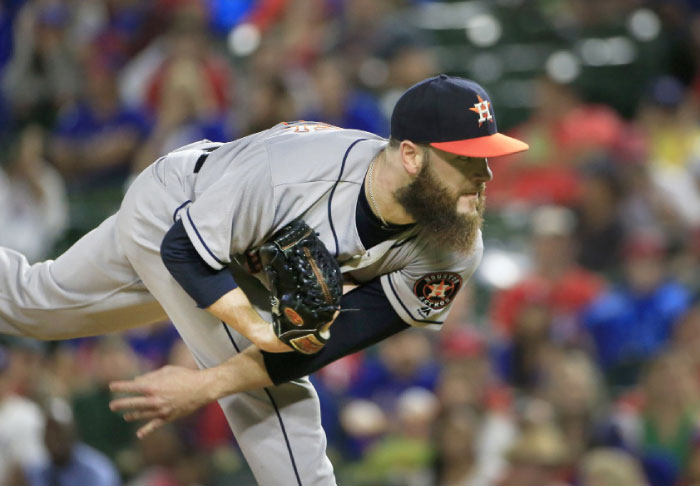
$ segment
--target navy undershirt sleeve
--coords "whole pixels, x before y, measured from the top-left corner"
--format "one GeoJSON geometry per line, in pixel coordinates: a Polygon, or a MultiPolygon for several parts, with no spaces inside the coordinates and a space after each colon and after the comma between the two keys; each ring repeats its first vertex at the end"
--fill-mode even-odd
{"type": "Polygon", "coordinates": [[[238,287],[229,269],[216,270],[212,268],[202,259],[191,242],[181,220],[178,220],[165,235],[161,245],[161,257],[166,267],[174,278],[195,301],[200,308],[207,308],[225,294],[238,287]]]}
{"type": "Polygon", "coordinates": [[[290,353],[270,353],[262,351],[265,366],[272,381],[276,385],[306,376],[340,358],[368,347],[410,327],[399,316],[393,309],[382,289],[378,278],[368,283],[358,287],[342,297],[341,306],[343,310],[331,327],[331,337],[322,350],[315,354],[309,355],[294,352],[290,353]]]}

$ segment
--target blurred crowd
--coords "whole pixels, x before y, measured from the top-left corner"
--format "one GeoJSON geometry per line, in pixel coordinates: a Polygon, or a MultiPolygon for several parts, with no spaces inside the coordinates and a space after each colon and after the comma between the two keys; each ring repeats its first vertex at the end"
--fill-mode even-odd
{"type": "MultiPolygon", "coordinates": [[[[501,128],[531,144],[529,152],[490,161],[495,177],[488,189],[484,259],[477,273],[457,297],[450,317],[439,333],[413,329],[326,367],[312,377],[321,398],[323,421],[339,484],[375,486],[688,486],[700,484],[700,182],[700,6],[699,1],[577,0],[439,2],[424,0],[4,0],[0,10],[0,244],[21,251],[32,261],[53,258],[116,209],[132,177],[167,151],[202,138],[224,142],[289,120],[315,120],[388,136],[388,119],[398,94],[416,82],[443,71],[476,78],[492,93],[501,128]],[[496,20],[515,22],[537,43],[548,33],[564,48],[543,53],[527,79],[502,85],[490,58],[459,53],[493,52],[493,35],[508,37],[496,20]],[[607,82],[602,65],[619,69],[607,82]],[[623,55],[640,51],[636,65],[623,55]]],[[[134,427],[109,410],[108,383],[169,364],[196,367],[171,324],[165,323],[119,335],[50,343],[3,337],[0,341],[0,485],[96,485],[165,486],[255,484],[216,403],[138,442],[134,427]]],[[[510,44],[508,68],[515,72],[527,63],[525,45],[510,44]]]]}

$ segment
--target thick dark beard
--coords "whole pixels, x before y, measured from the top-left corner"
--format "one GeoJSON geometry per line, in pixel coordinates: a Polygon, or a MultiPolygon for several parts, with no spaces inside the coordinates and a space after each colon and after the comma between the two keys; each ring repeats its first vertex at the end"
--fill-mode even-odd
{"type": "Polygon", "coordinates": [[[466,253],[472,250],[483,221],[483,213],[485,204],[484,185],[479,188],[480,195],[476,204],[477,212],[470,214],[461,214],[457,212],[457,203],[460,195],[454,195],[440,182],[426,157],[426,162],[414,181],[408,185],[395,191],[394,196],[408,214],[412,216],[422,231],[434,244],[457,251],[466,253]]]}

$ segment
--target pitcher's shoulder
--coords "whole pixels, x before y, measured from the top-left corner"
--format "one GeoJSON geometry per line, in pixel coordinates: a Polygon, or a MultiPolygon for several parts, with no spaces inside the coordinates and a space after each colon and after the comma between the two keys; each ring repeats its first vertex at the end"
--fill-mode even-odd
{"type": "Polygon", "coordinates": [[[273,133],[264,141],[275,185],[292,183],[325,181],[336,182],[348,181],[361,182],[367,167],[374,156],[386,143],[384,139],[368,132],[344,129],[321,123],[311,122],[296,122],[278,125],[272,129],[273,133]]]}
{"type": "Polygon", "coordinates": [[[367,139],[381,141],[386,140],[381,137],[372,133],[360,130],[344,128],[317,121],[301,121],[283,122],[278,124],[266,131],[266,141],[271,144],[281,143],[330,143],[334,142],[342,143],[343,141],[359,139],[367,139]]]}

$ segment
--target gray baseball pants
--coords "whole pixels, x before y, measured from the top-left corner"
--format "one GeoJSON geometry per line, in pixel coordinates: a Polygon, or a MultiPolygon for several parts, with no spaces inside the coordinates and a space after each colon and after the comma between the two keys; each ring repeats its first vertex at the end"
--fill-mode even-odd
{"type": "MultiPolygon", "coordinates": [[[[138,176],[127,193],[118,212],[82,238],[55,260],[30,265],[22,254],[0,247],[0,333],[52,340],[98,335],[122,330],[170,318],[200,367],[212,367],[228,359],[250,344],[247,339],[196,305],[171,276],[161,261],[159,247],[163,237],[173,223],[173,216],[177,208],[191,197],[180,185],[163,183],[153,165],[138,176]]],[[[301,485],[335,485],[333,468],[325,453],[326,439],[321,424],[318,397],[309,380],[304,379],[256,391],[227,396],[219,401],[234,434],[259,484],[272,486],[301,485]]],[[[246,274],[236,274],[236,280],[264,317],[269,318],[265,310],[267,299],[264,288],[246,274]]]]}

